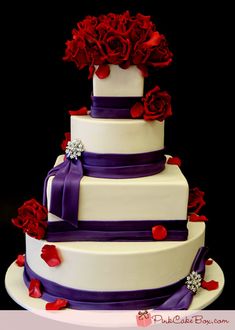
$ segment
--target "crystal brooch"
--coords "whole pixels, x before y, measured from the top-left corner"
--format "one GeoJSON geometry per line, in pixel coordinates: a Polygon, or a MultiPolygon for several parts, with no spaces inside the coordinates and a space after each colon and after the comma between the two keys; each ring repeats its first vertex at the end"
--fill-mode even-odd
{"type": "Polygon", "coordinates": [[[198,273],[196,271],[192,271],[186,278],[186,282],[185,283],[188,289],[194,293],[196,293],[201,286],[202,278],[202,276],[198,273]]]}
{"type": "Polygon", "coordinates": [[[82,152],[84,151],[84,147],[80,139],[75,139],[77,140],[69,141],[68,143],[65,150],[66,156],[67,158],[73,160],[71,159],[76,159],[77,161],[78,157],[80,157],[82,152]]]}

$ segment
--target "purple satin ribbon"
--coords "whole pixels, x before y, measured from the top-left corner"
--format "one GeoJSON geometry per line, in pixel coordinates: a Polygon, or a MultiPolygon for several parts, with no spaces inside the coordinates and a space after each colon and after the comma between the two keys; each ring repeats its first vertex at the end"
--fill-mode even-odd
{"type": "Polygon", "coordinates": [[[48,222],[47,234],[46,239],[50,242],[73,241],[125,241],[154,241],[152,234],[152,227],[159,225],[163,225],[167,230],[167,235],[164,241],[180,241],[187,240],[188,235],[187,220],[146,220],[124,221],[86,221],[78,221],[78,226],[76,229],[65,221],[48,222]]]}
{"type": "MultiPolygon", "coordinates": [[[[158,306],[157,310],[187,310],[189,307],[192,301],[194,294],[193,292],[186,287],[186,285],[182,285],[180,289],[178,290],[162,304],[163,305],[158,306]]],[[[194,260],[191,268],[191,272],[194,271],[198,273],[202,276],[202,279],[204,277],[205,269],[205,261],[207,257],[208,251],[208,249],[204,247],[201,247],[198,252],[194,260]]]]}
{"type": "MultiPolygon", "coordinates": [[[[153,308],[159,310],[167,309],[172,310],[179,310],[188,309],[193,298],[193,293],[185,286],[185,278],[167,286],[154,289],[141,290],[123,291],[91,291],[74,289],[69,287],[66,287],[46,279],[38,275],[32,271],[26,261],[23,275],[26,286],[29,287],[30,281],[32,279],[38,279],[41,283],[43,293],[41,297],[47,301],[53,301],[58,298],[68,299],[69,304],[69,308],[84,310],[140,310],[153,308]]],[[[193,263],[191,270],[193,270],[204,276],[205,268],[205,261],[207,253],[207,248],[201,247],[198,251],[193,263]]]]}
{"type": "Polygon", "coordinates": [[[79,200],[80,182],[83,175],[100,178],[113,178],[117,179],[128,178],[135,178],[157,174],[165,168],[165,162],[164,149],[156,151],[136,154],[100,154],[88,152],[83,152],[81,159],[74,160],[64,159],[66,160],[49,171],[44,183],[43,204],[47,206],[47,198],[46,189],[49,177],[51,176],[55,176],[52,183],[51,195],[50,212],[55,215],[66,221],[75,227],[78,227],[78,214],[79,200]]]}
{"type": "Polygon", "coordinates": [[[92,102],[90,116],[96,118],[110,118],[125,119],[132,118],[130,111],[131,107],[137,102],[141,101],[142,97],[113,97],[91,96],[92,102]]]}
{"type": "Polygon", "coordinates": [[[80,183],[83,173],[82,165],[80,160],[66,160],[60,164],[49,171],[44,183],[43,202],[46,207],[47,203],[47,194],[46,192],[48,180],[50,176],[55,176],[52,183],[51,194],[50,212],[56,215],[69,223],[75,227],[77,227],[78,223],[77,215],[78,215],[80,183]]]}

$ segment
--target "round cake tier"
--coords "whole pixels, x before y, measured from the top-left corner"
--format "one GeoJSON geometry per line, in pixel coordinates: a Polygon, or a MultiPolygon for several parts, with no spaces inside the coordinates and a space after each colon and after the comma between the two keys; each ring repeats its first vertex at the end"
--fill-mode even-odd
{"type": "Polygon", "coordinates": [[[86,151],[97,153],[119,153],[128,154],[149,152],[164,149],[164,122],[155,121],[147,122],[141,119],[136,120],[130,119],[108,119],[92,118],[89,116],[71,116],[71,140],[79,139],[81,140],[86,151]]]}
{"type": "Polygon", "coordinates": [[[46,279],[67,287],[78,289],[96,291],[125,291],[157,288],[171,284],[182,279],[187,276],[191,269],[192,263],[199,248],[204,245],[205,223],[188,223],[189,236],[187,241],[179,242],[146,242],[136,243],[120,242],[70,242],[52,243],[58,249],[62,262],[58,267],[49,267],[41,257],[41,248],[49,242],[42,240],[36,240],[26,235],[26,256],[29,267],[38,275],[46,279]]]}

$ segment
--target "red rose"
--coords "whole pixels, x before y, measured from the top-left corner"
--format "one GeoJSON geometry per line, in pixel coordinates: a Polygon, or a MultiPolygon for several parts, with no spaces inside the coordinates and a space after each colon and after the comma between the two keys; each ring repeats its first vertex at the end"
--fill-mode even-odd
{"type": "Polygon", "coordinates": [[[82,30],[87,32],[86,33],[91,35],[92,37],[95,33],[97,24],[98,24],[98,19],[94,16],[86,16],[85,19],[80,22],[77,23],[78,30],[82,30]]]}
{"type": "Polygon", "coordinates": [[[189,192],[189,196],[188,207],[189,212],[192,212],[197,214],[200,210],[206,203],[205,204],[204,197],[205,193],[202,191],[197,187],[193,188],[191,188],[189,192]]]}
{"type": "Polygon", "coordinates": [[[150,51],[146,60],[146,65],[152,66],[156,68],[162,68],[168,66],[170,63],[171,65],[173,55],[171,51],[169,50],[167,40],[166,42],[165,36],[161,35],[161,38],[158,43],[150,49],[152,51],[150,51]]]}
{"type": "Polygon", "coordinates": [[[37,239],[40,239],[44,237],[47,225],[47,216],[48,212],[46,208],[35,200],[36,199],[32,199],[30,200],[25,202],[18,210],[18,215],[17,217],[12,219],[12,223],[16,226],[20,228],[22,228],[23,232],[28,234],[28,235],[37,239]]]}
{"type": "Polygon", "coordinates": [[[150,17],[151,16],[145,16],[141,14],[137,14],[135,19],[132,19],[132,24],[131,24],[129,29],[128,34],[133,46],[139,44],[141,44],[150,38],[155,29],[155,25],[151,22],[150,17]]]}
{"type": "Polygon", "coordinates": [[[136,19],[136,25],[140,28],[146,31],[151,31],[149,30],[153,31],[155,28],[155,23],[154,25],[151,21],[151,17],[149,16],[148,16],[138,13],[136,16],[135,21],[136,19]]]}
{"type": "Polygon", "coordinates": [[[129,57],[131,49],[131,44],[129,39],[122,36],[118,34],[108,32],[104,37],[102,40],[102,44],[107,60],[108,63],[115,64],[121,64],[124,62],[129,60],[129,57]]]}
{"type": "Polygon", "coordinates": [[[110,13],[106,15],[100,15],[98,18],[100,22],[101,23],[97,26],[97,30],[98,30],[101,37],[108,31],[117,33],[121,35],[127,34],[128,32],[129,27],[131,23],[131,18],[128,10],[122,14],[118,14],[110,13]]]}
{"type": "Polygon", "coordinates": [[[68,40],[66,43],[65,55],[63,59],[66,61],[71,61],[75,63],[78,69],[82,69],[88,65],[93,65],[94,61],[99,62],[98,59],[100,55],[99,49],[97,49],[95,40],[97,39],[96,36],[97,35],[96,28],[98,21],[96,17],[92,16],[87,16],[85,19],[77,23],[77,29],[72,29],[72,40],[68,40]]]}
{"type": "Polygon", "coordinates": [[[28,234],[30,236],[36,239],[40,239],[44,238],[47,225],[47,223],[45,222],[35,222],[32,220],[27,223],[27,225],[23,226],[23,232],[28,234]]]}
{"type": "Polygon", "coordinates": [[[90,67],[91,66],[104,64],[106,59],[106,56],[101,46],[101,42],[94,39],[87,46],[87,56],[90,67]]]}
{"type": "Polygon", "coordinates": [[[137,65],[141,64],[143,65],[144,64],[148,66],[152,66],[156,68],[160,68],[168,66],[172,61],[172,57],[173,55],[171,51],[169,50],[167,42],[164,36],[155,31],[151,35],[149,39],[141,43],[137,43],[134,48],[133,57],[133,63],[137,65]]]}
{"type": "Polygon", "coordinates": [[[88,56],[87,51],[86,45],[84,37],[80,34],[74,32],[74,35],[73,40],[69,40],[66,42],[66,46],[65,55],[63,58],[64,61],[70,61],[74,62],[79,70],[83,69],[83,68],[89,64],[88,56]]]}
{"type": "Polygon", "coordinates": [[[74,62],[79,70],[84,68],[86,66],[92,67],[94,65],[99,65],[104,63],[105,57],[100,46],[97,28],[98,19],[96,17],[88,16],[82,21],[77,24],[78,30],[74,29],[73,28],[72,33],[73,39],[66,42],[66,46],[65,55],[62,59],[66,61],[70,61],[74,62]]]}
{"type": "Polygon", "coordinates": [[[158,85],[156,87],[149,91],[143,99],[144,105],[144,119],[147,120],[155,120],[162,121],[166,119],[168,117],[172,115],[171,100],[171,96],[165,91],[161,91],[158,85]]]}

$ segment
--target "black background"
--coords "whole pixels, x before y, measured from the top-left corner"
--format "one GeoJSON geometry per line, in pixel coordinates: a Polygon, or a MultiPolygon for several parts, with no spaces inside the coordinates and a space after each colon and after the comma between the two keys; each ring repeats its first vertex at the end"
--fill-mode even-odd
{"type": "Polygon", "coordinates": [[[62,4],[50,2],[50,6],[37,1],[30,4],[9,5],[0,11],[4,22],[2,29],[1,58],[1,76],[3,84],[1,99],[1,184],[0,219],[0,309],[22,309],[11,300],[4,289],[4,278],[7,268],[19,253],[24,253],[24,235],[10,223],[10,219],[16,215],[17,209],[23,202],[33,197],[41,201],[43,182],[57,155],[61,153],[60,144],[65,132],[70,130],[67,110],[90,105],[91,81],[87,80],[88,70],[77,71],[73,63],[64,63],[62,59],[66,40],[71,38],[71,31],[77,22],[87,15],[96,15],[111,12],[119,13],[129,9],[133,15],[139,12],[151,16],[159,31],[166,35],[174,55],[174,63],[169,67],[160,71],[145,80],[146,91],[158,84],[172,95],[173,116],[166,121],[165,142],[167,153],[179,156],[183,161],[182,169],[191,187],[197,186],[206,193],[207,205],[201,210],[209,218],[206,234],[206,244],[210,249],[210,256],[218,262],[224,271],[226,283],[223,293],[208,309],[234,309],[234,262],[233,231],[232,224],[234,220],[233,201],[229,201],[229,187],[232,187],[232,167],[228,168],[230,156],[233,149],[229,149],[229,125],[231,121],[231,105],[227,105],[228,93],[224,70],[230,59],[225,43],[222,20],[223,16],[222,8],[206,7],[198,1],[185,6],[165,1],[105,1],[68,1],[62,4]]]}

